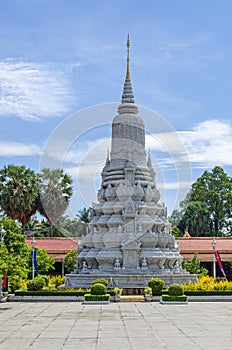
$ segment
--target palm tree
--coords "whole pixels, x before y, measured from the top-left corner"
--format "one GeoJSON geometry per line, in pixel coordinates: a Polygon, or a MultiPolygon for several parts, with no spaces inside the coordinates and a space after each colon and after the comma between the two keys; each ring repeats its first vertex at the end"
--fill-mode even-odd
{"type": "Polygon", "coordinates": [[[63,169],[54,169],[44,168],[39,175],[40,187],[39,203],[38,208],[40,213],[48,220],[50,227],[50,237],[54,236],[53,235],[53,225],[66,210],[73,192],[71,184],[72,184],[72,180],[70,176],[64,173],[63,169]]]}
{"type": "Polygon", "coordinates": [[[80,221],[84,224],[85,228],[86,234],[88,233],[88,225],[90,221],[90,219],[91,209],[89,208],[84,207],[81,211],[80,209],[79,211],[76,215],[80,221]]]}
{"type": "Polygon", "coordinates": [[[0,172],[0,205],[5,214],[11,218],[19,221],[22,225],[22,233],[24,233],[25,226],[29,221],[32,215],[34,215],[37,209],[39,190],[39,183],[37,174],[32,170],[28,169],[23,166],[8,165],[3,168],[0,172]]]}

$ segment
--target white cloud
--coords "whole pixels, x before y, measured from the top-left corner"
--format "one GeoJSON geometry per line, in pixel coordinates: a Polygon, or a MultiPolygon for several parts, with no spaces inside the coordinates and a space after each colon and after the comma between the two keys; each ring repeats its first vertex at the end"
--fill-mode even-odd
{"type": "Polygon", "coordinates": [[[232,166],[232,141],[232,126],[228,122],[224,122],[219,120],[209,120],[200,123],[194,127],[192,131],[182,131],[178,133],[184,144],[187,150],[189,157],[190,162],[200,167],[210,167],[215,165],[226,166],[232,166]]]}
{"type": "Polygon", "coordinates": [[[29,120],[40,120],[41,118],[59,116],[68,111],[67,107],[71,100],[71,90],[67,79],[54,65],[20,60],[21,59],[7,59],[0,62],[0,116],[14,116],[29,120]]]}
{"type": "Polygon", "coordinates": [[[185,131],[167,132],[148,135],[146,139],[148,147],[155,152],[169,153],[169,157],[160,159],[163,166],[172,167],[175,163],[175,156],[178,161],[187,161],[191,162],[193,167],[202,168],[211,167],[215,165],[226,166],[232,165],[232,156],[231,158],[232,150],[232,127],[228,122],[217,120],[208,120],[195,125],[192,130],[185,131]]]}
{"type": "Polygon", "coordinates": [[[185,189],[189,189],[191,187],[192,183],[193,182],[183,181],[179,181],[181,182],[175,181],[177,182],[171,182],[157,183],[157,188],[160,190],[172,190],[185,189]]]}
{"type": "Polygon", "coordinates": [[[37,145],[33,144],[26,144],[15,142],[0,142],[0,156],[5,157],[10,157],[25,156],[29,156],[40,155],[42,151],[41,152],[41,148],[37,145]]]}

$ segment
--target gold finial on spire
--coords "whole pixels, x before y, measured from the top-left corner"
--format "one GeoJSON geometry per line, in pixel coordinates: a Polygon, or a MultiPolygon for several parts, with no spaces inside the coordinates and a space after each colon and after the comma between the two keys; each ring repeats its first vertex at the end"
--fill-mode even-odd
{"type": "Polygon", "coordinates": [[[129,56],[130,52],[130,37],[128,33],[127,42],[127,66],[126,79],[130,79],[130,54],[129,56]]]}

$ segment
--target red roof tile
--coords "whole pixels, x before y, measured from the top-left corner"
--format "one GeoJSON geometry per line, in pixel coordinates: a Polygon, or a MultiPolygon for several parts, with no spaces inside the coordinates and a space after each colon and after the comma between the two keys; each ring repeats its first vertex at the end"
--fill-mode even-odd
{"type": "MultiPolygon", "coordinates": [[[[54,237],[52,238],[36,238],[36,241],[35,246],[41,249],[45,249],[49,252],[66,253],[70,251],[70,250],[77,249],[78,247],[78,243],[77,239],[73,238],[54,237]]],[[[31,243],[32,239],[28,238],[27,237],[26,242],[28,246],[31,246],[31,243]]]]}
{"type": "MultiPolygon", "coordinates": [[[[202,237],[196,238],[190,237],[192,238],[177,238],[177,241],[179,241],[181,254],[182,253],[187,252],[212,252],[212,237],[202,237]]],[[[232,254],[232,237],[216,237],[216,251],[217,249],[220,253],[223,252],[227,252],[232,254]]]]}

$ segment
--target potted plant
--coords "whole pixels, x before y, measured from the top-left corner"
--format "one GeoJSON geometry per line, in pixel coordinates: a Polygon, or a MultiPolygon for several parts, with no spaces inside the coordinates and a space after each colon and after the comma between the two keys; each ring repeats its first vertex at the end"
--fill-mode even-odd
{"type": "Polygon", "coordinates": [[[152,302],[152,288],[150,287],[146,287],[144,290],[144,292],[145,300],[150,302],[151,300],[152,302]]]}
{"type": "Polygon", "coordinates": [[[114,299],[117,303],[118,301],[119,303],[120,299],[122,292],[122,288],[116,288],[118,287],[114,288],[115,295],[114,299]]]}

